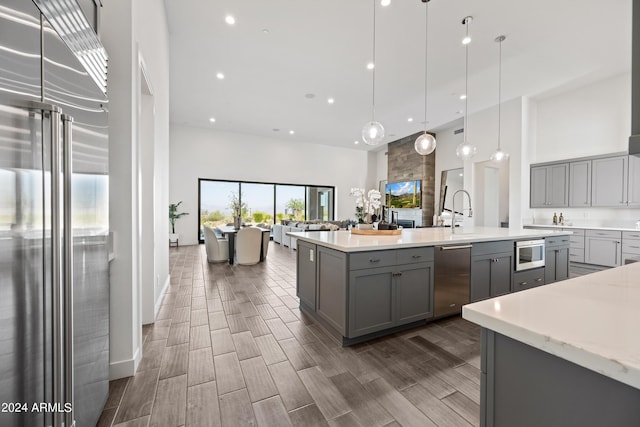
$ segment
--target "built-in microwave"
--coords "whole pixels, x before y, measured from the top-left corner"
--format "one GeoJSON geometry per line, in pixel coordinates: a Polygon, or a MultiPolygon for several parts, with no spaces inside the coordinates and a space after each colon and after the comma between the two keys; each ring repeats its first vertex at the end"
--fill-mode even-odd
{"type": "Polygon", "coordinates": [[[545,266],[545,240],[530,240],[528,241],[517,241],[515,244],[515,267],[516,271],[531,269],[545,266]]]}

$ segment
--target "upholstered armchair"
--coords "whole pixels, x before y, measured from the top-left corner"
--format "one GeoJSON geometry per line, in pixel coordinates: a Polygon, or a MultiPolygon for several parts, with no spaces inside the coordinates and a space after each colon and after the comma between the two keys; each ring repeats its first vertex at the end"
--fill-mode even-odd
{"type": "Polygon", "coordinates": [[[235,245],[237,265],[252,265],[260,262],[260,254],[263,243],[263,233],[261,229],[253,227],[246,227],[241,229],[237,232],[235,245]]]}
{"type": "Polygon", "coordinates": [[[228,261],[229,257],[229,247],[228,240],[222,237],[218,237],[214,230],[208,226],[204,226],[204,233],[205,247],[207,255],[207,260],[211,263],[228,261]]]}

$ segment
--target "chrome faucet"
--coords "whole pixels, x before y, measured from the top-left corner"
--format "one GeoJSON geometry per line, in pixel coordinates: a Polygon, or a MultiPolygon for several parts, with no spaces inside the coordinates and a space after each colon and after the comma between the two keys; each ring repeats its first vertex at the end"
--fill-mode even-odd
{"type": "MultiPolygon", "coordinates": [[[[455,234],[456,211],[455,208],[455,197],[458,193],[462,192],[468,196],[469,202],[469,215],[467,215],[471,218],[473,216],[473,212],[471,206],[471,201],[470,194],[465,190],[458,190],[453,194],[452,199],[452,209],[453,213],[452,218],[452,234],[455,234]]],[[[464,204],[464,196],[463,198],[463,206],[464,204]]]]}

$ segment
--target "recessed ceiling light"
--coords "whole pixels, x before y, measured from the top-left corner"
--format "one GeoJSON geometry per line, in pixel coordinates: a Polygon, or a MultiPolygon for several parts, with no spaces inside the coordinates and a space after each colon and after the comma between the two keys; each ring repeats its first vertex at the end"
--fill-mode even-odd
{"type": "Polygon", "coordinates": [[[295,134],[295,131],[294,130],[290,130],[289,133],[291,135],[295,134]]]}
{"type": "Polygon", "coordinates": [[[334,104],[335,101],[334,98],[328,98],[327,102],[330,104],[334,104]]]}
{"type": "Polygon", "coordinates": [[[262,29],[262,32],[265,34],[269,34],[270,32],[270,30],[265,28],[266,29],[262,29]]]}
{"type": "Polygon", "coordinates": [[[466,94],[461,94],[459,97],[460,100],[465,100],[467,98],[466,94]]]}
{"type": "Polygon", "coordinates": [[[212,123],[213,123],[217,120],[213,117],[212,117],[208,119],[210,120],[209,121],[212,123]]]}
{"type": "Polygon", "coordinates": [[[372,70],[374,68],[374,64],[373,62],[369,62],[366,67],[367,67],[368,70],[372,70]]]}
{"type": "Polygon", "coordinates": [[[222,72],[218,72],[216,75],[217,79],[220,79],[221,80],[225,78],[225,76],[222,72]]]}
{"type": "Polygon", "coordinates": [[[225,22],[230,25],[234,25],[236,22],[235,18],[231,15],[227,15],[225,18],[225,22]]]}
{"type": "Polygon", "coordinates": [[[413,122],[413,118],[410,117],[406,120],[409,122],[413,122]]]}
{"type": "Polygon", "coordinates": [[[359,143],[358,139],[357,141],[356,139],[354,142],[355,145],[358,145],[359,143]]]}
{"type": "Polygon", "coordinates": [[[381,0],[380,5],[381,3],[381,5],[386,7],[386,6],[390,5],[391,0],[381,0]]]}
{"type": "Polygon", "coordinates": [[[469,44],[471,41],[471,37],[469,36],[465,36],[462,40],[462,44],[465,45],[469,44]]]}
{"type": "Polygon", "coordinates": [[[460,173],[459,176],[462,177],[463,175],[463,173],[460,173]]]}

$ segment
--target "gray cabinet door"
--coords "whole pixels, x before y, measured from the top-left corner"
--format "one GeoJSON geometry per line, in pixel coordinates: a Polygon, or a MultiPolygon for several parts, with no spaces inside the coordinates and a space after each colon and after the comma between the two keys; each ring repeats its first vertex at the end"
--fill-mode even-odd
{"type": "Polygon", "coordinates": [[[478,256],[472,258],[470,300],[472,302],[509,293],[511,289],[513,269],[513,256],[509,253],[501,253],[478,256]]]}
{"type": "Polygon", "coordinates": [[[569,247],[562,247],[558,248],[555,254],[555,262],[556,266],[555,273],[555,280],[560,281],[565,280],[569,278],[569,247]]]}
{"type": "Polygon", "coordinates": [[[473,302],[485,299],[490,297],[491,287],[491,270],[492,258],[488,255],[478,256],[472,257],[471,268],[471,278],[470,301],[473,302]]]}
{"type": "Polygon", "coordinates": [[[574,207],[583,207],[591,205],[591,161],[584,161],[580,162],[573,162],[569,164],[569,206],[574,207]]]}
{"type": "Polygon", "coordinates": [[[569,171],[569,164],[559,164],[557,165],[548,166],[547,193],[547,205],[550,207],[567,207],[569,202],[568,193],[569,171]]]}
{"type": "Polygon", "coordinates": [[[585,263],[590,264],[613,267],[621,265],[621,242],[620,240],[603,237],[586,237],[585,246],[585,263]]]}
{"type": "Polygon", "coordinates": [[[396,285],[397,315],[396,324],[401,325],[433,317],[433,263],[422,263],[418,264],[405,265],[396,277],[396,285]]]}
{"type": "Polygon", "coordinates": [[[556,253],[557,249],[553,247],[547,247],[545,251],[545,264],[544,269],[545,283],[552,283],[556,281],[555,276],[556,278],[556,253]]]}
{"type": "Polygon", "coordinates": [[[548,178],[547,171],[547,167],[531,167],[530,192],[530,207],[535,208],[548,207],[547,196],[547,182],[548,178]]]}
{"type": "Polygon", "coordinates": [[[347,337],[352,338],[386,329],[395,326],[395,312],[396,302],[394,286],[394,277],[395,267],[381,267],[354,271],[350,272],[349,289],[349,324],[347,337]]]}
{"type": "Polygon", "coordinates": [[[337,331],[346,337],[346,315],[347,309],[346,304],[347,282],[348,278],[346,254],[342,252],[327,248],[318,246],[317,249],[317,278],[316,311],[317,315],[327,322],[337,331]]]}
{"type": "Polygon", "coordinates": [[[640,207],[640,156],[628,156],[628,206],[637,208],[640,207]]]}
{"type": "Polygon", "coordinates": [[[297,295],[302,303],[309,307],[314,312],[316,308],[316,245],[301,241],[298,241],[297,256],[297,295]]]}
{"type": "Polygon", "coordinates": [[[512,291],[515,292],[543,285],[545,284],[545,269],[542,267],[534,269],[521,271],[514,273],[513,278],[513,284],[512,291]]]}
{"type": "Polygon", "coordinates": [[[506,294],[511,291],[512,275],[514,266],[513,265],[513,257],[509,254],[496,254],[491,263],[491,279],[490,296],[493,297],[506,294]]]}
{"type": "Polygon", "coordinates": [[[592,160],[592,206],[609,207],[627,207],[627,198],[628,156],[618,156],[615,157],[592,160]]]}

